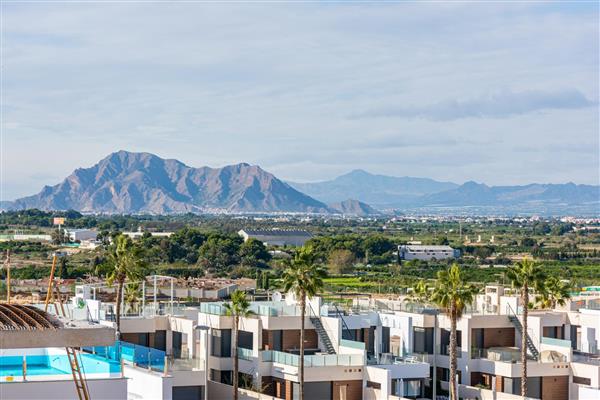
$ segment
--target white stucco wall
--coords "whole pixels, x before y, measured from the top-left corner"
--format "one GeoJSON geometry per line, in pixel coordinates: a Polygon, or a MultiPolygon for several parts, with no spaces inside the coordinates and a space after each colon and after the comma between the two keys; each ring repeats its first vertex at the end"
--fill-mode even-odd
{"type": "MultiPolygon", "coordinates": [[[[0,398],[3,400],[60,400],[76,398],[76,389],[72,380],[62,380],[58,381],[47,381],[4,383],[0,384],[0,398]]],[[[87,383],[91,398],[95,400],[124,400],[128,399],[127,392],[128,381],[123,378],[118,378],[114,379],[106,379],[92,380],[88,379],[87,383]]]]}

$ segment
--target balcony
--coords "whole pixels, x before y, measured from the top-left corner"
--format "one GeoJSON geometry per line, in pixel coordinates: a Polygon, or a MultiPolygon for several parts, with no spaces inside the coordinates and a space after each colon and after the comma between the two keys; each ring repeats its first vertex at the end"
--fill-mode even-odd
{"type": "MultiPolygon", "coordinates": [[[[301,315],[299,306],[294,305],[290,305],[280,302],[262,302],[258,303],[252,303],[250,309],[255,315],[275,317],[278,316],[299,316],[301,315]]],[[[200,303],[200,312],[213,315],[225,316],[227,313],[223,303],[218,303],[215,302],[211,303],[200,303]]],[[[308,317],[309,312],[308,306],[307,309],[306,316],[308,317]]]]}
{"type": "Polygon", "coordinates": [[[588,353],[574,352],[573,355],[573,362],[581,363],[591,365],[600,366],[600,354],[592,354],[588,353]]]}
{"type": "Polygon", "coordinates": [[[254,354],[252,349],[242,348],[241,347],[237,349],[238,358],[242,360],[251,361],[255,358],[254,354]]]}
{"type": "MultiPolygon", "coordinates": [[[[450,356],[450,345],[448,344],[444,344],[439,346],[438,347],[438,354],[446,356],[450,356]]],[[[462,347],[458,346],[456,348],[456,354],[457,358],[462,358],[462,347]]]]}
{"type": "Polygon", "coordinates": [[[166,360],[166,354],[164,351],[148,347],[121,341],[116,341],[113,346],[83,347],[84,352],[90,353],[117,362],[121,360],[133,365],[155,371],[164,372],[166,360]]]}
{"type": "MultiPolygon", "coordinates": [[[[363,354],[328,354],[326,355],[312,355],[304,356],[304,364],[306,368],[315,367],[344,366],[363,366],[365,362],[363,354]]],[[[290,366],[299,367],[300,363],[300,356],[294,354],[271,350],[261,351],[261,360],[264,362],[271,362],[290,366]]]]}
{"type": "MultiPolygon", "coordinates": [[[[477,348],[473,347],[471,350],[471,359],[485,359],[490,361],[494,361],[508,363],[516,363],[520,362],[521,354],[519,348],[496,348],[498,347],[484,349],[482,348],[477,348]]],[[[533,357],[528,355],[528,360],[535,361],[533,357]]]]}
{"type": "Polygon", "coordinates": [[[369,357],[367,361],[367,365],[393,365],[416,364],[420,364],[427,363],[427,354],[413,354],[402,356],[398,356],[388,353],[381,353],[379,359],[377,359],[374,357],[369,357]]]}
{"type": "Polygon", "coordinates": [[[168,371],[172,372],[173,371],[204,371],[205,365],[205,360],[200,358],[183,358],[179,359],[168,359],[168,371]]]}

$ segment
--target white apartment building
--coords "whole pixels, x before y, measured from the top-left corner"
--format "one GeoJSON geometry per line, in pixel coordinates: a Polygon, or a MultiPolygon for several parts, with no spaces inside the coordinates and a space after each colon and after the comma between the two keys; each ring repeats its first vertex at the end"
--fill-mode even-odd
{"type": "MultiPolygon", "coordinates": [[[[600,337],[600,297],[593,296],[576,296],[563,309],[531,311],[528,318],[528,396],[533,399],[552,400],[591,400],[600,398],[600,353],[597,348],[600,337]]],[[[459,396],[466,398],[511,398],[520,394],[520,376],[522,366],[520,362],[521,315],[522,309],[518,297],[509,293],[501,286],[487,286],[483,294],[479,295],[475,304],[458,322],[458,366],[459,396]]],[[[403,351],[422,354],[432,367],[431,373],[440,383],[437,392],[448,388],[450,319],[443,314],[417,306],[413,307],[399,300],[377,301],[355,301],[360,310],[378,309],[382,321],[389,312],[407,319],[397,334],[403,351]]]]}
{"type": "Polygon", "coordinates": [[[439,260],[460,257],[460,250],[451,247],[446,245],[429,245],[407,244],[398,246],[398,256],[400,260],[430,260],[435,259],[439,260]]]}
{"type": "MultiPolygon", "coordinates": [[[[444,313],[402,300],[355,299],[352,307],[343,310],[318,298],[309,300],[305,322],[305,394],[309,400],[442,399],[447,395],[449,363],[448,351],[450,322],[444,313]]],[[[86,353],[122,362],[119,376],[126,377],[126,398],[179,400],[198,399],[232,399],[232,372],[233,368],[232,319],[226,314],[223,302],[211,302],[192,307],[180,306],[168,301],[146,304],[140,312],[131,313],[126,310],[121,322],[121,342],[107,347],[85,347],[86,353]]],[[[530,311],[528,355],[529,398],[545,400],[594,400],[600,398],[600,296],[593,292],[582,292],[561,309],[530,311]]],[[[520,400],[520,313],[522,309],[517,297],[501,286],[488,286],[458,323],[458,370],[459,394],[463,399],[520,400]]],[[[240,399],[291,400],[298,396],[300,316],[299,306],[291,294],[283,300],[251,302],[252,315],[241,319],[238,343],[240,399]]],[[[113,328],[112,304],[104,304],[83,293],[84,301],[74,299],[70,309],[75,318],[97,321],[97,325],[113,328]]]]}

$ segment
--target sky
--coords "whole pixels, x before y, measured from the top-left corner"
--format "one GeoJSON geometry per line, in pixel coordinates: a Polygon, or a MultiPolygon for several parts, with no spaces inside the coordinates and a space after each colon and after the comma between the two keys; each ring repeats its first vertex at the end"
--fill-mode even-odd
{"type": "Polygon", "coordinates": [[[36,193],[45,185],[56,185],[78,167],[89,167],[112,152],[122,150],[151,152],[165,158],[176,158],[191,166],[220,166],[242,162],[257,164],[282,179],[301,182],[327,180],[357,168],[385,175],[426,177],[460,183],[470,180],[495,185],[569,182],[599,184],[599,11],[597,2],[397,2],[393,3],[335,2],[131,2],[13,2],[2,0],[2,157],[1,196],[4,201],[36,193]]]}

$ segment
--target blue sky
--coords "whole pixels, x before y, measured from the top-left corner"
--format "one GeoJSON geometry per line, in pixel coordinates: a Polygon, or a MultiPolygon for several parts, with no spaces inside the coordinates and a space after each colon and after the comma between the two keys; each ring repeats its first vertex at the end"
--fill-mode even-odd
{"type": "Polygon", "coordinates": [[[9,199],[38,192],[44,184],[56,184],[78,167],[87,167],[116,150],[149,151],[166,158],[176,158],[192,166],[219,166],[240,162],[256,163],[283,179],[302,181],[326,180],[356,168],[389,175],[429,177],[461,183],[470,179],[491,184],[517,184],[533,182],[568,182],[598,184],[599,176],[599,31],[598,4],[591,2],[543,4],[532,2],[344,4],[336,3],[270,3],[120,3],[3,3],[3,43],[2,198],[9,199]]]}

